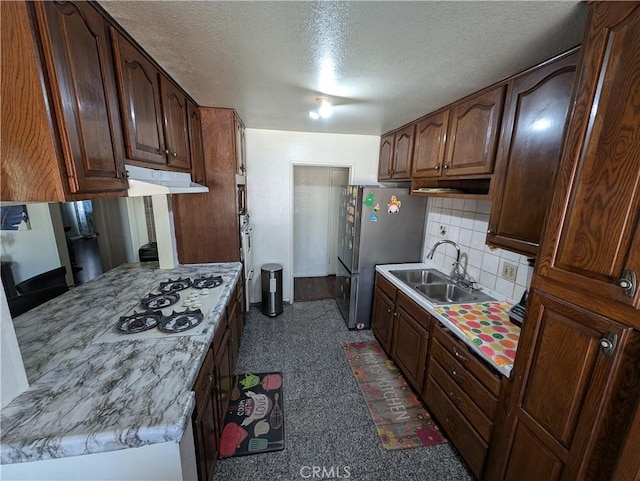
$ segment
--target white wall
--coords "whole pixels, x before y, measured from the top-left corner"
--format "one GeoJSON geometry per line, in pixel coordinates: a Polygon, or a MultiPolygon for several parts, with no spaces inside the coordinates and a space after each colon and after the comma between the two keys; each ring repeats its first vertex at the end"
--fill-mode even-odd
{"type": "Polygon", "coordinates": [[[0,231],[0,241],[1,257],[3,261],[13,261],[12,270],[16,284],[36,275],[58,267],[62,265],[58,251],[51,214],[48,203],[27,204],[27,212],[30,220],[31,230],[11,231],[0,231]]]}
{"type": "Polygon", "coordinates": [[[246,129],[248,208],[254,228],[253,233],[254,265],[257,275],[250,288],[252,292],[251,302],[261,301],[260,268],[263,264],[273,262],[283,265],[283,298],[287,303],[291,298],[292,291],[293,237],[293,165],[325,165],[351,168],[350,184],[376,184],[377,178],[379,136],[310,133],[253,129],[246,129]]]}
{"type": "MultiPolygon", "coordinates": [[[[530,284],[534,269],[528,265],[526,257],[512,252],[487,246],[485,242],[491,205],[489,201],[481,201],[445,198],[430,198],[428,204],[427,221],[425,231],[425,256],[438,240],[448,239],[458,243],[462,254],[467,256],[467,270],[474,280],[486,287],[506,296],[511,300],[519,301],[524,291],[530,284]],[[511,281],[500,276],[504,262],[509,262],[517,266],[516,282],[511,281]],[[441,234],[442,228],[447,233],[441,234]]],[[[438,247],[432,260],[450,273],[457,252],[453,246],[445,244],[438,247]]]]}

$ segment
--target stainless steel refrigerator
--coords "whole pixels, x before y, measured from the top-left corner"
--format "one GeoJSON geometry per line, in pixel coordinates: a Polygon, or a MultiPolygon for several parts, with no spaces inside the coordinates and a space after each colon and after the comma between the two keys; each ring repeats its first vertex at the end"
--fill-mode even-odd
{"type": "Polygon", "coordinates": [[[421,261],[422,247],[426,209],[426,197],[409,196],[409,189],[374,186],[344,186],[340,203],[336,297],[337,305],[349,329],[365,329],[370,327],[376,265],[421,261]]]}

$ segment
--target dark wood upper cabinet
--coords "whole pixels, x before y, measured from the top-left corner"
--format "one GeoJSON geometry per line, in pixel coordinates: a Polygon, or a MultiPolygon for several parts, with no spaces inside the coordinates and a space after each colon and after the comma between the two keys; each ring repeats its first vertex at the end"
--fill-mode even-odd
{"type": "Polygon", "coordinates": [[[621,305],[618,312],[636,327],[640,329],[640,316],[623,311],[624,305],[640,309],[640,151],[640,6],[635,2],[602,2],[593,4],[589,26],[583,44],[583,57],[577,84],[577,94],[571,120],[569,124],[544,242],[541,248],[540,273],[543,278],[567,287],[567,295],[571,297],[580,295],[591,308],[610,315],[615,307],[611,301],[621,305]]]}
{"type": "Polygon", "coordinates": [[[93,193],[113,191],[126,192],[127,183],[123,173],[124,168],[123,141],[113,61],[109,38],[108,23],[88,2],[34,2],[38,28],[43,47],[44,61],[51,86],[52,101],[60,137],[62,154],[68,174],[69,189],[71,193],[93,193]]]}
{"type": "Polygon", "coordinates": [[[391,133],[381,137],[379,161],[378,180],[387,180],[391,179],[392,173],[392,163],[395,150],[395,134],[391,133]]]}
{"type": "Polygon", "coordinates": [[[453,105],[450,110],[449,123],[444,170],[446,175],[492,174],[493,170],[503,108],[505,86],[501,85],[480,95],[453,105]]]}
{"type": "Polygon", "coordinates": [[[186,96],[179,88],[163,75],[160,75],[160,81],[164,131],[168,162],[169,166],[181,169],[190,170],[190,165],[189,137],[187,125],[187,113],[186,96]]]}
{"type": "Polygon", "coordinates": [[[394,180],[410,180],[411,168],[411,164],[413,152],[415,129],[415,125],[413,124],[395,133],[395,151],[393,159],[391,178],[394,180]]]}
{"type": "Polygon", "coordinates": [[[637,401],[639,333],[614,321],[574,306],[559,302],[538,292],[531,295],[513,374],[514,383],[510,410],[512,414],[505,431],[513,433],[508,439],[503,459],[504,476],[488,478],[518,481],[546,479],[609,479],[637,401]]]}
{"type": "Polygon", "coordinates": [[[123,113],[123,120],[126,154],[128,160],[164,165],[166,161],[160,94],[159,76],[158,71],[148,59],[135,47],[112,27],[111,31],[120,97],[123,113]]]}
{"type": "Polygon", "coordinates": [[[204,158],[202,134],[202,125],[200,112],[198,107],[192,102],[188,100],[187,103],[188,118],[189,138],[191,157],[191,169],[193,181],[200,184],[206,184],[206,178],[204,162],[204,158]]]}
{"type": "Polygon", "coordinates": [[[446,136],[449,114],[449,110],[444,110],[417,122],[416,128],[412,167],[412,177],[441,177],[444,165],[446,136]]]}
{"type": "Polygon", "coordinates": [[[570,104],[578,56],[578,52],[573,52],[532,71],[514,79],[509,83],[504,117],[493,182],[493,199],[487,238],[488,244],[532,256],[537,255],[543,226],[552,196],[557,168],[564,137],[564,129],[570,104]]]}

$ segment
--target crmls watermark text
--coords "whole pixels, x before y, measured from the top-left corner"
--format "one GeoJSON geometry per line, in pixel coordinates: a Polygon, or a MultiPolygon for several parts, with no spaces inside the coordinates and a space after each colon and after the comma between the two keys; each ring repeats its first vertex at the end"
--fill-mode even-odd
{"type": "Polygon", "coordinates": [[[300,474],[302,478],[309,479],[328,479],[332,478],[343,479],[350,478],[351,474],[351,468],[348,466],[332,466],[328,467],[324,466],[302,466],[300,469],[300,474]]]}

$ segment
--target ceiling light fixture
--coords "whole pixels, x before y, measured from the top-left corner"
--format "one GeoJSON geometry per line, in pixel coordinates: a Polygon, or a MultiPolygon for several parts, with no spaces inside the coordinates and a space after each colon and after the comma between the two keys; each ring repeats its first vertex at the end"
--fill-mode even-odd
{"type": "Polygon", "coordinates": [[[312,119],[316,120],[320,118],[326,119],[331,116],[332,112],[332,106],[328,99],[323,97],[315,99],[320,104],[318,108],[314,110],[309,111],[309,115],[312,119]]]}

